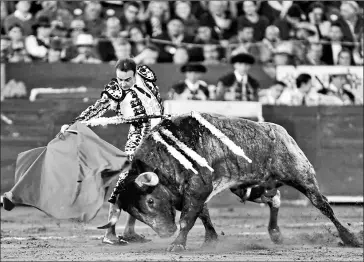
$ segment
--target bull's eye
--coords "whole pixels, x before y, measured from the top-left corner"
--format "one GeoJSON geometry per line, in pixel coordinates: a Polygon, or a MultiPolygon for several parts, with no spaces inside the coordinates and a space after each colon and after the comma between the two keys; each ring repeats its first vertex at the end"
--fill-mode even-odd
{"type": "Polygon", "coordinates": [[[150,197],[147,201],[148,204],[150,205],[154,204],[154,200],[151,198],[150,197]]]}

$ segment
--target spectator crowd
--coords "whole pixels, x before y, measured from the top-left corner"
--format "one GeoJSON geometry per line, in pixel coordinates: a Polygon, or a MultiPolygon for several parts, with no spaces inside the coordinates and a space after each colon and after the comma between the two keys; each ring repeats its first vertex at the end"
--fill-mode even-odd
{"type": "MultiPolygon", "coordinates": [[[[235,72],[222,77],[216,85],[215,91],[211,92],[201,81],[192,88],[204,85],[197,97],[210,99],[208,93],[213,93],[213,99],[222,99],[261,100],[271,104],[275,101],[286,100],[309,104],[313,101],[307,86],[311,79],[301,75],[295,82],[296,90],[301,92],[294,95],[285,94],[285,83],[278,81],[271,89],[258,92],[256,86],[260,85],[252,77],[245,77],[251,65],[255,63],[267,68],[283,65],[339,65],[344,66],[363,65],[363,1],[259,1],[5,1],[1,1],[1,62],[63,62],[96,64],[101,63],[114,63],[119,59],[132,56],[139,64],[172,63],[185,65],[182,71],[188,75],[190,85],[196,80],[192,73],[203,74],[205,66],[224,63],[233,63],[235,72]],[[227,92],[228,88],[243,81],[246,85],[239,94],[227,92]]],[[[330,76],[330,87],[326,87],[320,94],[326,96],[332,93],[335,85],[341,85],[338,79],[343,76],[330,76]]],[[[181,85],[170,91],[170,97],[178,97],[184,90],[181,85]]],[[[351,101],[350,97],[340,100],[351,101]]]]}

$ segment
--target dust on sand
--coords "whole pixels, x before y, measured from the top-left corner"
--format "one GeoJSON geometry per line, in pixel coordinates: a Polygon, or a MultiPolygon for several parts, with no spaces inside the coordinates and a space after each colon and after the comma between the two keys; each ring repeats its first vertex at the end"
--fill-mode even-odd
{"type": "MultiPolygon", "coordinates": [[[[136,226],[137,232],[151,238],[152,242],[141,244],[132,244],[120,247],[101,244],[102,231],[95,228],[104,223],[107,217],[107,206],[105,205],[96,218],[90,224],[83,224],[67,221],[58,221],[50,218],[41,212],[33,208],[17,207],[11,212],[1,211],[1,261],[61,260],[118,261],[255,261],[363,261],[363,248],[351,248],[341,246],[341,242],[333,225],[312,206],[305,207],[283,206],[280,211],[279,218],[279,223],[284,239],[283,245],[276,245],[271,242],[267,230],[269,214],[269,208],[250,203],[243,205],[210,209],[212,220],[219,235],[219,240],[216,247],[201,249],[204,237],[204,228],[199,220],[188,236],[187,250],[179,253],[169,253],[165,251],[168,245],[172,242],[173,238],[161,239],[147,226],[138,222],[136,226]]],[[[340,206],[334,208],[338,218],[363,240],[363,206],[340,206]]],[[[123,214],[116,231],[121,234],[127,216],[123,214]]]]}

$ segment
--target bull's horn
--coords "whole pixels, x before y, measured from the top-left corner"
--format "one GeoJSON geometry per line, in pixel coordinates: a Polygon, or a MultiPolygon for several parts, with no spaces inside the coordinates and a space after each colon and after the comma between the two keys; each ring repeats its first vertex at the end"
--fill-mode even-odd
{"type": "Polygon", "coordinates": [[[141,174],[135,179],[135,183],[140,187],[144,186],[142,185],[151,186],[155,186],[159,183],[159,179],[157,175],[153,172],[145,172],[141,174]]]}

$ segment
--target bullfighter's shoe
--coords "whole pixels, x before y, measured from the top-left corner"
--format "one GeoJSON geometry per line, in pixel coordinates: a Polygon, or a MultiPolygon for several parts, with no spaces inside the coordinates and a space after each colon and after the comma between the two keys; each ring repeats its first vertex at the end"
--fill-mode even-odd
{"type": "Polygon", "coordinates": [[[102,242],[102,243],[112,245],[127,245],[130,244],[119,236],[118,239],[110,239],[105,236],[104,235],[102,242]]]}
{"type": "Polygon", "coordinates": [[[8,197],[5,193],[3,197],[2,196],[2,201],[3,207],[5,210],[10,211],[15,207],[15,205],[11,200],[11,195],[9,196],[8,197]]]}

